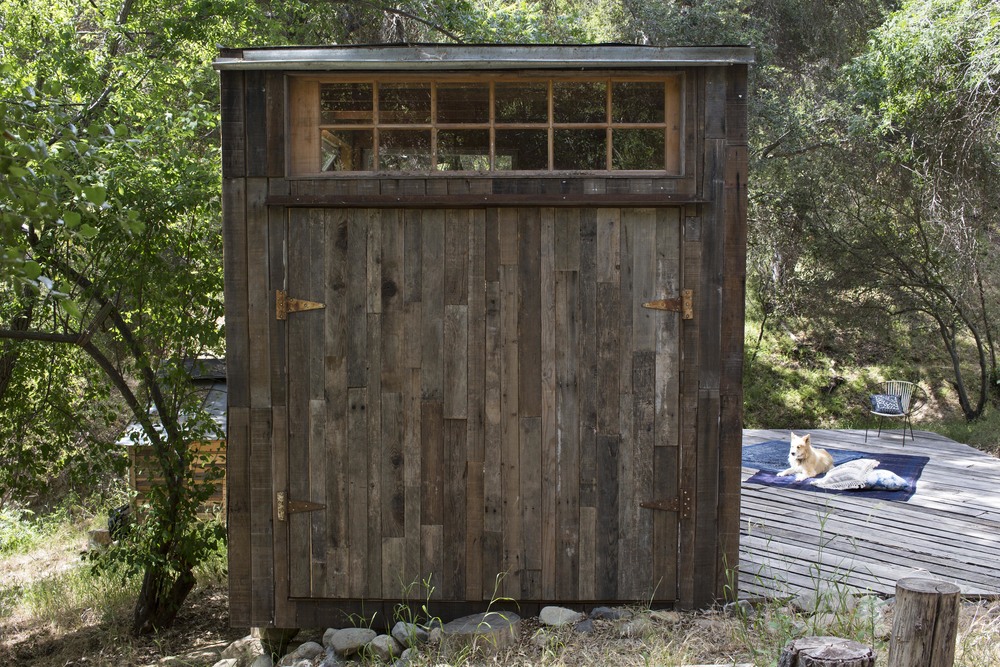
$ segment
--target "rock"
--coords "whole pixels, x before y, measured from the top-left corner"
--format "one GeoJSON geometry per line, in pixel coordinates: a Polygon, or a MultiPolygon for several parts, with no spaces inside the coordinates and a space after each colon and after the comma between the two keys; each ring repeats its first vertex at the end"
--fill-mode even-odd
{"type": "Polygon", "coordinates": [[[651,619],[658,622],[664,622],[674,624],[681,622],[683,619],[683,615],[676,611],[668,610],[657,610],[650,612],[649,617],[651,619]]]}
{"type": "Polygon", "coordinates": [[[577,623],[574,627],[574,631],[580,634],[589,634],[593,633],[595,629],[594,625],[593,620],[587,619],[577,623]]]}
{"type": "Polygon", "coordinates": [[[377,635],[374,631],[367,628],[346,628],[338,630],[332,634],[330,639],[332,647],[337,655],[343,657],[354,655],[361,651],[366,645],[374,639],[377,635]]]}
{"type": "Polygon", "coordinates": [[[441,642],[442,652],[449,655],[467,651],[472,652],[483,650],[497,650],[509,647],[517,641],[520,630],[521,619],[515,612],[487,612],[459,618],[444,625],[441,631],[441,642]]]}
{"type": "Polygon", "coordinates": [[[724,613],[742,618],[752,617],[757,612],[754,606],[749,600],[737,600],[739,601],[727,603],[723,608],[724,613]]]}
{"type": "Polygon", "coordinates": [[[270,655],[266,654],[260,655],[252,662],[250,667],[274,667],[274,662],[270,655]]]}
{"type": "Polygon", "coordinates": [[[857,602],[853,595],[837,586],[821,586],[817,590],[807,591],[794,598],[791,602],[792,607],[800,612],[809,614],[822,613],[841,613],[853,611],[856,606],[857,602]]]}
{"type": "Polygon", "coordinates": [[[650,619],[644,616],[640,616],[621,624],[619,631],[622,637],[635,638],[642,638],[649,632],[652,626],[650,619]]]}
{"type": "Polygon", "coordinates": [[[539,620],[543,625],[551,627],[559,627],[576,624],[585,619],[587,617],[582,613],[561,607],[553,606],[546,606],[541,611],[539,615],[539,620]]]}
{"type": "Polygon", "coordinates": [[[416,649],[412,648],[407,648],[402,653],[398,659],[393,663],[393,667],[407,667],[417,655],[416,649]]]}
{"type": "Polygon", "coordinates": [[[429,634],[427,630],[415,624],[398,621],[392,629],[391,633],[392,637],[404,647],[415,647],[427,642],[429,638],[429,634]]]}
{"type": "Polygon", "coordinates": [[[324,647],[330,648],[332,645],[332,635],[339,630],[336,628],[329,628],[325,630],[322,639],[322,643],[324,647]]]}
{"type": "Polygon", "coordinates": [[[264,652],[270,655],[273,659],[277,659],[285,653],[291,641],[298,633],[299,629],[263,628],[254,628],[251,634],[260,638],[264,652]]]}
{"type": "Polygon", "coordinates": [[[261,640],[250,635],[230,643],[222,652],[220,657],[224,659],[235,658],[242,664],[250,664],[255,657],[264,653],[264,649],[261,640]]]}
{"type": "Polygon", "coordinates": [[[213,665],[213,667],[238,667],[239,660],[232,658],[220,660],[213,665]]]}
{"type": "Polygon", "coordinates": [[[386,635],[378,635],[367,645],[367,649],[382,662],[388,662],[401,655],[403,648],[392,636],[386,635]]]}
{"type": "Polygon", "coordinates": [[[552,641],[557,641],[556,635],[543,626],[535,632],[531,639],[532,643],[543,651],[547,649],[552,641]]]}
{"type": "Polygon", "coordinates": [[[200,664],[204,665],[213,664],[226,657],[221,655],[226,646],[225,644],[217,644],[219,645],[202,646],[182,654],[175,656],[168,656],[161,659],[158,664],[162,667],[187,667],[193,664],[200,664]]]}
{"type": "Polygon", "coordinates": [[[442,639],[443,631],[443,626],[441,627],[435,627],[431,628],[428,634],[428,643],[436,645],[440,644],[442,639]]]}
{"type": "Polygon", "coordinates": [[[600,607],[596,607],[590,611],[589,617],[594,620],[615,620],[628,619],[632,618],[633,614],[630,610],[622,608],[611,608],[604,606],[600,607]]]}
{"type": "Polygon", "coordinates": [[[297,666],[300,661],[306,660],[311,663],[314,658],[324,653],[324,648],[319,644],[313,641],[309,641],[302,644],[291,653],[283,657],[278,663],[279,667],[290,667],[297,666]]]}

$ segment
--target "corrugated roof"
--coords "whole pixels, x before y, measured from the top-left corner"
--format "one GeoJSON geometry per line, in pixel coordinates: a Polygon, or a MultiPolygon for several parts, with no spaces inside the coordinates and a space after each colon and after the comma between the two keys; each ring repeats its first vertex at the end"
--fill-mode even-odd
{"type": "Polygon", "coordinates": [[[383,45],[308,47],[223,48],[214,63],[216,69],[352,70],[420,70],[591,69],[622,69],[701,65],[750,64],[754,62],[754,49],[747,46],[709,46],[665,47],[617,44],[585,45],[517,45],[399,44],[383,45]]]}

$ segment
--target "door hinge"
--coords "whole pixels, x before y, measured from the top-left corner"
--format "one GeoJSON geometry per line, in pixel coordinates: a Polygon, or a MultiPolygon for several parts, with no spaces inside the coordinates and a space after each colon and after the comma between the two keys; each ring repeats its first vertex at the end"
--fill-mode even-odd
{"type": "Polygon", "coordinates": [[[683,320],[689,320],[694,318],[693,290],[688,289],[681,291],[681,296],[676,298],[655,300],[641,304],[644,308],[672,312],[680,312],[683,320]]]}
{"type": "Polygon", "coordinates": [[[321,303],[288,297],[284,290],[276,290],[275,304],[277,320],[286,320],[289,313],[307,311],[311,310],[324,309],[326,305],[321,303]]]}
{"type": "Polygon", "coordinates": [[[640,502],[640,507],[646,509],[662,511],[674,512],[678,513],[680,518],[685,519],[690,517],[691,513],[691,494],[687,491],[682,491],[677,498],[670,499],[640,502]]]}
{"type": "Polygon", "coordinates": [[[288,500],[287,492],[283,491],[276,492],[276,512],[278,521],[286,521],[289,514],[318,511],[326,509],[326,505],[307,501],[300,501],[288,500]]]}

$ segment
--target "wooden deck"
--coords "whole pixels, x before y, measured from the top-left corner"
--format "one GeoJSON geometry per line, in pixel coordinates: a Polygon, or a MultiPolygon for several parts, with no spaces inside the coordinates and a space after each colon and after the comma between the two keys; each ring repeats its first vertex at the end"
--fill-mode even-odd
{"type": "MultiPolygon", "coordinates": [[[[833,582],[848,589],[879,594],[892,594],[897,580],[906,576],[926,576],[956,583],[967,597],[1000,598],[1000,459],[933,433],[916,432],[916,443],[907,438],[904,446],[900,430],[884,432],[880,438],[871,432],[866,445],[863,431],[801,430],[796,433],[811,433],[814,445],[867,452],[921,455],[930,457],[912,497],[906,502],[875,500],[857,496],[799,491],[745,483],[757,470],[744,467],[741,500],[740,592],[742,597],[780,597],[815,588],[818,581],[833,582]]],[[[770,440],[788,439],[788,430],[745,430],[743,447],[770,440]]]]}

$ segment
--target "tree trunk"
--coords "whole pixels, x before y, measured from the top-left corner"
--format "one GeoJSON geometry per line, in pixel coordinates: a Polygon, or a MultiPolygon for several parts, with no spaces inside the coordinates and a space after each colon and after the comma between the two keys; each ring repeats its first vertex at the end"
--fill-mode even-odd
{"type": "Polygon", "coordinates": [[[960,588],[954,584],[919,578],[905,578],[898,581],[896,587],[896,606],[887,667],[951,667],[954,661],[960,598],[960,588]]]}
{"type": "Polygon", "coordinates": [[[183,603],[195,584],[195,577],[189,567],[172,578],[162,565],[149,565],[144,575],[143,582],[134,610],[133,629],[134,634],[149,634],[168,627],[172,624],[183,603]]]}
{"type": "Polygon", "coordinates": [[[783,648],[777,667],[875,667],[875,653],[870,647],[851,640],[834,637],[806,637],[790,643],[783,648]]]}

